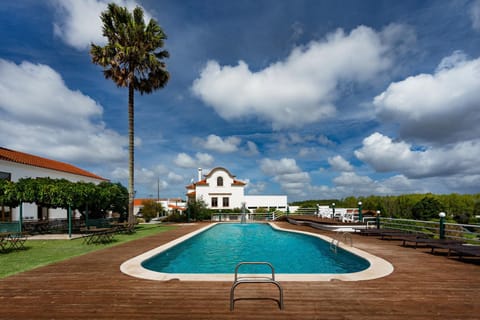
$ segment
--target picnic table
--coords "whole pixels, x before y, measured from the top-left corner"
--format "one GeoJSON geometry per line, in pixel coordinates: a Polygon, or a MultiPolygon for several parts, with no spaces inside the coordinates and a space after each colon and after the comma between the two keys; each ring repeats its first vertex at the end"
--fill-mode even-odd
{"type": "Polygon", "coordinates": [[[25,230],[30,232],[31,233],[36,233],[43,234],[48,232],[49,225],[49,221],[47,220],[40,220],[36,221],[25,221],[23,224],[25,230]]]}
{"type": "Polygon", "coordinates": [[[130,223],[126,222],[116,222],[109,225],[114,228],[115,228],[116,232],[121,233],[128,233],[126,234],[134,233],[135,231],[135,224],[130,223]]]}
{"type": "Polygon", "coordinates": [[[96,243],[94,244],[103,243],[108,243],[113,241],[114,239],[114,235],[116,231],[115,228],[94,228],[90,227],[92,228],[82,228],[81,231],[84,235],[83,237],[84,241],[84,243],[89,244],[96,243]]]}
{"type": "Polygon", "coordinates": [[[0,235],[0,252],[4,252],[8,250],[15,250],[24,249],[25,247],[24,245],[26,241],[28,236],[26,232],[1,232],[0,235]]]}

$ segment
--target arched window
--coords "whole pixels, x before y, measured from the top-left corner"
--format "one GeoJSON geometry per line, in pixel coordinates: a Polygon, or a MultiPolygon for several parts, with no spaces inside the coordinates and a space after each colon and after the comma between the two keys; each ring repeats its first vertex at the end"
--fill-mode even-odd
{"type": "Polygon", "coordinates": [[[218,177],[217,180],[217,186],[223,186],[223,178],[222,177],[218,177]]]}

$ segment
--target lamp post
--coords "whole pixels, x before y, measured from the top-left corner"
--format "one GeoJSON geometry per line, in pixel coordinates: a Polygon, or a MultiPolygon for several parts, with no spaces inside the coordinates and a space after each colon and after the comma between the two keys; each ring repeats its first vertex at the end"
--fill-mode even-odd
{"type": "Polygon", "coordinates": [[[332,203],[332,219],[334,219],[335,215],[335,203],[332,203]]]}
{"type": "Polygon", "coordinates": [[[376,225],[377,229],[380,229],[380,212],[381,214],[380,210],[377,210],[376,213],[376,225]]]}
{"type": "Polygon", "coordinates": [[[445,239],[445,216],[446,216],[445,212],[440,212],[439,214],[440,220],[439,231],[439,235],[440,239],[445,239]]]}
{"type": "Polygon", "coordinates": [[[363,222],[362,207],[362,203],[360,200],[358,203],[359,220],[359,222],[363,222]]]}

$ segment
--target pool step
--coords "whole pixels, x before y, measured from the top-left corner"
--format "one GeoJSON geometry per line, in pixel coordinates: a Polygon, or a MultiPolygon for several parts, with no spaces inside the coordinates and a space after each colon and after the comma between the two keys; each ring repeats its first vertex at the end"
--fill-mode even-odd
{"type": "Polygon", "coordinates": [[[275,285],[279,290],[279,299],[272,299],[276,301],[280,309],[283,310],[284,306],[283,301],[283,289],[280,284],[280,283],[275,280],[275,271],[273,265],[268,262],[241,262],[236,265],[235,271],[235,275],[234,282],[231,288],[230,295],[230,311],[233,311],[235,302],[239,300],[265,300],[271,298],[239,298],[235,299],[234,295],[236,287],[242,284],[252,284],[267,283],[275,285]],[[253,276],[245,277],[238,277],[238,271],[239,267],[243,265],[266,265],[270,267],[271,271],[271,277],[257,277],[253,276]]]}

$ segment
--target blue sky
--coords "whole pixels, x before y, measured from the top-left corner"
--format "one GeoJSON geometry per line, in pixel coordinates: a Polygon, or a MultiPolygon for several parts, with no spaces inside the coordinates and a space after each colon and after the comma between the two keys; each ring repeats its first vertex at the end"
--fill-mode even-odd
{"type": "MultiPolygon", "coordinates": [[[[149,95],[135,95],[136,155],[136,197],[156,196],[159,180],[161,197],[184,197],[186,185],[196,178],[198,166],[206,172],[217,166],[225,167],[240,180],[247,181],[247,194],[287,194],[290,200],[341,198],[352,195],[392,195],[408,193],[479,193],[480,179],[480,1],[266,1],[154,1],[116,1],[127,7],[142,6],[148,18],[155,18],[167,34],[166,48],[172,56],[166,61],[172,78],[166,87],[149,95]]],[[[99,15],[108,2],[102,0],[68,1],[28,1],[0,2],[0,146],[68,162],[127,185],[127,90],[104,78],[99,67],[90,63],[89,43],[103,44],[99,15]]]]}

